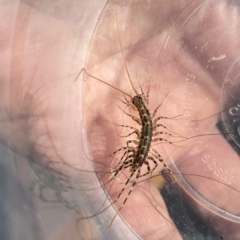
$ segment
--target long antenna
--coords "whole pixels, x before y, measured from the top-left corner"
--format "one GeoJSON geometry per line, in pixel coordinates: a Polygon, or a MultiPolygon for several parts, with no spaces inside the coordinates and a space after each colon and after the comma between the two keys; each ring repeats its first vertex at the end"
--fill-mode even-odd
{"type": "Polygon", "coordinates": [[[115,14],[117,30],[118,40],[121,52],[121,54],[125,68],[125,70],[126,70],[129,81],[134,91],[137,95],[140,95],[134,87],[129,73],[125,60],[124,53],[123,55],[123,50],[120,37],[119,32],[118,20],[117,15],[117,11],[115,8],[115,14]]]}
{"type": "Polygon", "coordinates": [[[111,85],[96,77],[88,73],[86,69],[84,68],[80,71],[79,76],[83,70],[88,76],[89,76],[94,79],[99,81],[111,87],[127,96],[132,100],[132,97],[130,95],[123,91],[111,85]]]}

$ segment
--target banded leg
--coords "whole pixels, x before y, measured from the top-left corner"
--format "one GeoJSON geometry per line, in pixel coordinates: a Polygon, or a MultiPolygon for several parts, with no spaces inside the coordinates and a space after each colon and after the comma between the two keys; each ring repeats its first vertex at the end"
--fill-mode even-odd
{"type": "Polygon", "coordinates": [[[127,150],[125,151],[116,167],[110,171],[112,172],[110,173],[114,173],[113,177],[106,183],[100,186],[102,187],[109,183],[110,181],[114,180],[117,174],[123,169],[127,159],[128,159],[128,161],[131,156],[135,156],[135,150],[134,148],[130,149],[126,147],[127,150]],[[126,155],[132,152],[134,154],[128,155],[126,155]]]}
{"type": "MultiPolygon", "coordinates": [[[[129,164],[130,159],[134,159],[135,155],[136,154],[132,154],[128,156],[124,159],[123,163],[120,165],[121,166],[116,169],[123,170],[121,169],[125,168],[125,165],[128,164],[129,164]]],[[[132,160],[131,163],[132,165],[132,160]]]]}
{"type": "MultiPolygon", "coordinates": [[[[119,163],[115,169],[111,170],[111,173],[113,173],[113,176],[105,183],[100,186],[102,187],[107,186],[107,184],[114,180],[121,171],[131,166],[132,166],[132,159],[134,158],[130,158],[130,157],[129,155],[127,159],[128,159],[126,162],[126,158],[123,163],[119,163]]],[[[133,154],[132,156],[134,156],[133,154]]]]}
{"type": "Polygon", "coordinates": [[[156,132],[151,136],[155,136],[154,137],[158,135],[165,134],[170,136],[174,136],[173,135],[167,132],[161,131],[160,132],[156,132]]]}
{"type": "Polygon", "coordinates": [[[165,126],[162,124],[153,124],[153,131],[154,131],[159,127],[164,127],[162,128],[166,129],[171,132],[179,136],[179,137],[183,137],[182,136],[175,132],[169,129],[165,126]]]}
{"type": "Polygon", "coordinates": [[[139,124],[139,125],[143,125],[142,124],[141,120],[128,113],[121,108],[119,107],[125,114],[132,118],[132,120],[133,120],[139,124]]]}
{"type": "Polygon", "coordinates": [[[138,145],[138,141],[134,140],[129,140],[125,143],[127,143],[128,148],[134,148],[128,145],[131,143],[135,143],[134,144],[138,145]]]}
{"type": "Polygon", "coordinates": [[[171,171],[165,163],[162,157],[158,152],[157,150],[152,147],[150,149],[151,153],[155,155],[158,160],[158,161],[162,163],[164,167],[165,168],[170,172],[168,173],[173,173],[171,171]]]}
{"type": "Polygon", "coordinates": [[[117,169],[119,169],[119,167],[117,166],[122,165],[123,165],[126,160],[132,156],[135,156],[135,150],[134,149],[130,149],[126,151],[125,151],[121,158],[119,162],[113,171],[117,169]],[[134,154],[128,155],[126,154],[130,154],[128,153],[132,152],[134,154]]]}
{"type": "MultiPolygon", "coordinates": [[[[121,148],[114,152],[112,155],[119,151],[124,150],[126,150],[123,154],[119,162],[116,167],[112,170],[111,171],[112,173],[115,172],[114,175],[114,177],[112,179],[118,174],[118,172],[125,168],[124,165],[125,167],[126,162],[130,158],[135,156],[135,148],[134,148],[130,146],[126,146],[128,147],[121,148]],[[131,155],[127,155],[130,153],[132,152],[132,154],[131,155]]],[[[127,141],[127,145],[133,141],[131,140],[129,141],[127,141]]]]}
{"type": "Polygon", "coordinates": [[[149,156],[149,157],[146,158],[149,159],[153,161],[155,165],[153,169],[151,171],[150,165],[148,161],[145,161],[144,164],[146,164],[148,168],[148,171],[144,174],[139,177],[139,178],[142,177],[143,177],[149,174],[151,175],[154,170],[155,170],[158,165],[155,159],[154,158],[149,156]]]}
{"type": "Polygon", "coordinates": [[[169,93],[167,93],[160,104],[157,106],[152,115],[152,118],[154,118],[158,110],[163,103],[169,93]]]}
{"type": "Polygon", "coordinates": [[[129,146],[130,143],[134,143],[137,144],[137,141],[135,140],[129,140],[126,142],[127,146],[128,147],[123,147],[118,149],[118,150],[115,151],[111,154],[103,158],[109,157],[115,154],[120,151],[128,149],[131,149],[133,147],[129,146]]]}
{"type": "MultiPolygon", "coordinates": [[[[128,199],[128,198],[136,184],[137,181],[141,173],[141,169],[139,168],[137,172],[137,174],[135,178],[129,191],[127,196],[120,207],[117,211],[111,222],[109,226],[111,226],[112,223],[117,215],[121,210],[126,203],[128,199]]],[[[126,181],[124,186],[121,190],[118,196],[114,202],[117,202],[120,197],[121,196],[123,192],[126,188],[131,179],[135,173],[137,171],[133,172],[132,172],[130,176],[127,181],[126,181]]]]}
{"type": "Polygon", "coordinates": [[[116,124],[111,122],[109,122],[117,126],[122,127],[130,128],[130,129],[134,130],[132,133],[126,136],[119,136],[121,137],[125,137],[129,136],[134,133],[137,133],[135,134],[139,137],[137,138],[140,138],[140,131],[136,128],[135,128],[131,126],[125,125],[116,124]]]}
{"type": "Polygon", "coordinates": [[[174,119],[180,116],[182,116],[182,114],[178,115],[177,115],[173,117],[161,117],[163,116],[157,117],[158,118],[154,119],[153,124],[156,124],[158,120],[159,121],[161,119],[174,119]]]}
{"type": "Polygon", "coordinates": [[[134,158],[132,158],[130,159],[119,167],[119,168],[114,170],[113,172],[115,172],[113,178],[115,178],[118,174],[119,172],[127,168],[132,166],[132,159],[134,158]]]}
{"type": "Polygon", "coordinates": [[[153,124],[153,130],[155,130],[159,127],[164,127],[162,128],[169,130],[170,131],[172,130],[170,130],[165,126],[162,124],[153,124]]]}
{"type": "Polygon", "coordinates": [[[174,146],[179,147],[183,147],[178,145],[177,145],[172,142],[167,140],[168,139],[162,138],[156,138],[151,141],[153,142],[162,141],[164,143],[168,143],[174,146]]]}
{"type": "Polygon", "coordinates": [[[140,134],[141,135],[139,130],[133,127],[125,125],[117,125],[123,127],[127,127],[134,130],[134,131],[129,134],[124,136],[119,136],[122,137],[127,137],[135,133],[136,134],[138,139],[140,138],[140,134]]]}
{"type": "Polygon", "coordinates": [[[164,138],[154,138],[156,139],[152,139],[152,142],[162,141],[170,144],[175,145],[173,143],[164,138]]]}

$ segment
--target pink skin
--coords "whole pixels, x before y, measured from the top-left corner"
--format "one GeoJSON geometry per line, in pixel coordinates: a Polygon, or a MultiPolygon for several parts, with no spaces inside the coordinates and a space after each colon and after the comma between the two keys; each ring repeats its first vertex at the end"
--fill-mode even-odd
{"type": "MultiPolygon", "coordinates": [[[[50,167],[60,170],[65,174],[69,174],[67,165],[71,167],[73,172],[94,179],[91,167],[91,161],[84,148],[87,143],[96,163],[95,168],[100,172],[109,172],[112,159],[102,158],[125,144],[125,140],[116,134],[116,126],[106,121],[133,126],[133,122],[118,109],[117,104],[123,107],[118,98],[124,99],[120,92],[101,82],[82,74],[76,82],[77,76],[83,66],[87,49],[89,54],[85,68],[94,76],[122,90],[131,96],[135,95],[128,79],[121,55],[116,25],[116,8],[109,5],[100,20],[89,50],[88,44],[96,22],[90,26],[90,12],[100,8],[100,6],[89,7],[77,2],[48,11],[52,6],[41,6],[35,7],[29,0],[26,4],[13,1],[0,7],[1,16],[6,22],[0,26],[3,38],[0,46],[2,70],[1,87],[1,115],[0,136],[1,142],[20,155],[33,159],[43,166],[54,161],[50,167]],[[67,11],[56,11],[61,8],[67,11]],[[89,174],[83,169],[89,169],[89,174]],[[83,77],[86,81],[82,84],[83,77]]],[[[132,5],[117,7],[118,15],[119,34],[124,51],[126,61],[134,87],[139,91],[137,79],[145,91],[148,87],[148,82],[152,77],[149,107],[151,111],[167,96],[156,116],[172,117],[182,115],[179,119],[159,121],[175,132],[187,138],[197,135],[219,133],[216,128],[217,116],[201,121],[188,121],[195,119],[204,119],[220,111],[221,91],[227,74],[239,55],[240,43],[235,33],[239,32],[237,8],[235,4],[228,5],[222,1],[208,3],[185,1],[180,4],[161,1],[153,4],[135,1],[132,5]],[[226,58],[216,61],[211,61],[212,57],[218,57],[225,54],[226,58]]],[[[239,163],[237,155],[220,135],[213,135],[206,137],[197,137],[177,143],[181,148],[167,144],[159,144],[155,147],[170,166],[169,153],[182,172],[208,177],[225,183],[223,184],[203,177],[189,176],[192,184],[203,195],[216,205],[234,214],[239,214],[239,193],[224,185],[230,182],[232,187],[238,190],[238,175],[239,163]],[[229,172],[228,178],[216,173],[222,169],[229,172]]],[[[142,186],[136,187],[121,210],[122,216],[135,232],[144,239],[182,239],[169,218],[163,199],[154,185],[145,181],[142,186]]],[[[239,239],[238,226],[223,220],[194,203],[204,219],[213,218],[215,229],[225,239],[239,239]]],[[[109,193],[114,202],[123,185],[116,180],[109,193]]],[[[63,234],[56,239],[63,239],[65,235],[74,238],[72,232],[78,233],[78,229],[73,227],[76,222],[68,228],[63,229],[63,234]]],[[[98,183],[92,183],[92,187],[99,190],[88,191],[91,199],[96,198],[101,190],[98,183]]],[[[117,202],[115,208],[119,209],[129,190],[128,187],[117,202]]],[[[115,218],[111,227],[113,230],[120,225],[121,219],[115,218]]],[[[99,174],[105,184],[110,179],[108,174],[99,174]]],[[[105,224],[105,230],[115,215],[113,211],[105,224]]],[[[164,136],[174,143],[185,139],[164,136]]],[[[163,166],[159,163],[156,173],[162,170],[163,166]]],[[[123,135],[128,131],[123,131],[119,134],[123,135]]],[[[142,172],[147,172],[145,167],[142,172]]]]}

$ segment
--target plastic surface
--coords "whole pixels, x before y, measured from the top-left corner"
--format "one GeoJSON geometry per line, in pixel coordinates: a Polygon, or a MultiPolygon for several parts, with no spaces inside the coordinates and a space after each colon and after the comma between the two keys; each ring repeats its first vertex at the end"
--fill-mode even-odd
{"type": "MultiPolygon", "coordinates": [[[[2,143],[13,150],[1,149],[1,209],[0,214],[2,221],[1,239],[59,239],[239,239],[239,213],[240,188],[239,183],[239,87],[239,7],[237,1],[178,1],[173,3],[168,1],[54,1],[25,1],[2,2],[1,16],[12,16],[3,26],[5,49],[3,56],[2,78],[4,82],[6,107],[1,115],[1,128],[2,143]],[[130,130],[115,124],[138,127],[118,106],[129,112],[128,107],[121,102],[125,100],[121,91],[133,97],[142,88],[146,94],[150,81],[149,108],[151,113],[161,103],[157,116],[167,117],[159,120],[166,128],[159,127],[159,131],[168,132],[158,135],[168,141],[161,140],[152,143],[172,172],[171,176],[160,162],[154,172],[139,179],[129,196],[133,178],[118,198],[129,176],[126,170],[113,179],[110,171],[119,163],[121,152],[107,158],[105,156],[126,145],[126,138],[120,137],[129,134],[130,130]],[[116,216],[116,212],[127,198],[126,204],[116,216]],[[132,87],[126,71],[127,66],[132,83],[132,87]],[[84,67],[95,79],[84,73],[84,67]],[[7,128],[11,129],[10,135],[5,133],[7,128]]],[[[136,135],[131,135],[128,139],[136,140],[136,135]]],[[[150,168],[154,169],[154,162],[150,160],[150,168]]],[[[148,170],[146,165],[142,170],[143,175],[148,170]]]]}

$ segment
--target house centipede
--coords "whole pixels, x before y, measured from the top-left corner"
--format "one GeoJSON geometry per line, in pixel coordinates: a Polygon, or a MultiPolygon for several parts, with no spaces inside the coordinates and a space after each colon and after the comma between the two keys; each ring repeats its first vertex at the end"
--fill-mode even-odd
{"type": "MultiPolygon", "coordinates": [[[[180,137],[180,135],[170,130],[164,125],[158,122],[162,119],[173,119],[179,116],[170,117],[172,118],[162,116],[156,117],[158,111],[167,96],[167,94],[163,100],[155,109],[151,114],[148,108],[150,87],[151,81],[150,81],[146,96],[144,93],[141,86],[139,85],[141,93],[138,92],[134,86],[127,67],[119,34],[119,29],[117,19],[116,20],[116,24],[118,40],[122,59],[125,71],[126,71],[128,80],[135,94],[133,97],[122,90],[109,84],[101,79],[96,77],[91,74],[84,68],[82,69],[80,73],[85,72],[89,77],[105,84],[119,92],[120,92],[124,95],[125,101],[120,100],[129,108],[137,112],[139,116],[136,117],[128,113],[122,109],[123,113],[129,117],[141,127],[141,130],[128,125],[122,125],[115,124],[115,125],[133,130],[134,131],[123,137],[127,137],[135,134],[138,140],[126,140],[126,147],[122,147],[113,152],[108,157],[112,156],[119,152],[123,152],[120,160],[116,167],[111,170],[112,178],[106,183],[108,183],[114,179],[124,170],[128,170],[130,175],[125,182],[116,199],[113,204],[117,202],[128,185],[131,184],[126,197],[123,201],[121,206],[117,210],[109,226],[112,224],[115,218],[121,210],[123,208],[137,183],[138,179],[149,175],[151,176],[161,162],[168,173],[171,174],[171,171],[165,163],[161,155],[151,144],[159,141],[173,145],[176,145],[165,138],[158,136],[164,134],[169,136],[180,137]],[[147,172],[142,173],[142,168],[145,164],[147,168],[147,172]],[[159,128],[163,128],[167,131],[157,131],[159,128]],[[151,168],[149,161],[150,161],[155,165],[151,168]],[[134,146],[130,145],[134,143],[134,146]]],[[[102,213],[105,209],[104,209],[97,213],[98,214],[102,213]]]]}
{"type": "MultiPolygon", "coordinates": [[[[140,126],[142,127],[142,130],[140,131],[135,128],[131,127],[128,125],[117,125],[124,128],[128,128],[132,130],[132,132],[126,136],[135,135],[136,135],[138,141],[133,142],[129,142],[125,149],[120,148],[116,151],[110,151],[113,153],[110,155],[116,154],[121,151],[123,152],[123,158],[120,159],[120,163],[116,167],[111,170],[111,173],[113,177],[107,183],[108,183],[116,178],[119,174],[123,172],[123,170],[128,170],[130,173],[130,177],[128,175],[128,179],[132,177],[129,181],[124,183],[125,187],[123,187],[119,192],[117,197],[111,199],[115,199],[116,200],[111,203],[115,204],[118,201],[124,191],[128,196],[124,200],[119,202],[123,203],[122,206],[118,207],[117,210],[116,216],[126,202],[133,189],[135,188],[137,180],[142,176],[143,178],[141,170],[138,179],[136,179],[136,175],[138,172],[138,168],[135,173],[131,176],[132,172],[131,170],[135,170],[133,162],[138,150],[140,151],[141,149],[140,147],[143,146],[141,141],[143,141],[141,134],[143,129],[144,122],[141,121],[141,117],[139,113],[140,119],[133,119],[131,114],[128,115],[128,113],[124,111],[124,115],[126,115],[134,121],[140,126]],[[130,189],[127,193],[126,188],[129,184],[131,189],[130,189]],[[136,149],[135,152],[131,149],[130,148],[130,147],[136,149]],[[135,146],[131,146],[129,145],[134,145],[135,146]],[[127,151],[132,150],[129,152],[127,151]],[[140,122],[137,121],[140,120],[140,122]]],[[[105,78],[103,77],[95,78],[93,75],[88,72],[90,70],[84,70],[89,77],[93,77],[94,78],[116,90],[124,95],[125,100],[124,104],[131,110],[135,108],[135,111],[139,112],[135,105],[134,105],[132,101],[134,97],[132,97],[132,95],[127,96],[129,95],[125,91],[119,90],[124,88],[120,87],[114,84],[112,85],[108,84],[106,80],[100,80],[105,78]]],[[[194,94],[195,89],[193,88],[197,88],[195,82],[198,83],[198,80],[195,80],[195,76],[189,71],[189,76],[186,77],[186,93],[193,92],[194,94]]],[[[124,68],[127,73],[128,77],[128,83],[130,83],[135,94],[133,95],[136,97],[142,94],[141,99],[141,100],[144,105],[147,109],[149,109],[147,104],[148,98],[148,92],[146,96],[145,96],[143,92],[139,93],[135,91],[137,89],[134,89],[133,84],[127,69],[125,65],[124,68]]],[[[188,100],[192,98],[189,97],[189,95],[188,94],[184,103],[186,109],[188,109],[196,107],[195,105],[192,106],[190,101],[188,100]]],[[[147,163],[141,162],[143,168],[144,167],[148,168],[147,173],[150,176],[153,171],[154,167],[149,169],[147,163]]],[[[157,132],[152,128],[152,137],[150,145],[152,145],[153,141],[153,134],[157,132]]],[[[119,42],[119,46],[121,47],[120,52],[122,56],[123,54],[123,50],[121,44],[121,42],[119,42]]],[[[196,142],[196,152],[201,150],[201,145],[198,149],[197,140],[196,142]]],[[[154,165],[155,163],[150,159],[146,158],[149,165],[152,161],[154,165]]],[[[202,161],[207,162],[208,160],[207,158],[202,160],[202,161]]],[[[143,152],[146,153],[146,152],[145,148],[142,148],[143,152]]],[[[149,122],[147,117],[145,123],[149,123],[149,122]]],[[[151,155],[152,154],[149,147],[149,155],[151,155]]],[[[126,65],[126,64],[123,57],[123,64],[126,65]]],[[[105,187],[106,185],[105,183],[101,186],[105,187]]],[[[145,114],[144,109],[143,107],[143,114],[145,114]]],[[[189,164],[193,164],[189,160],[189,164]]],[[[193,140],[193,147],[195,143],[193,140]]],[[[191,123],[195,121],[190,122],[191,120],[191,118],[189,122],[191,123]]],[[[169,144],[165,144],[167,145],[171,145],[171,143],[169,144]]],[[[155,156],[157,160],[157,158],[159,156],[155,156]]],[[[138,167],[140,166],[138,165],[134,165],[138,167]]],[[[96,214],[103,212],[101,211],[96,214]]],[[[191,131],[191,126],[189,128],[191,131]]],[[[147,140],[149,142],[150,142],[148,138],[147,140]]],[[[171,95],[173,95],[172,93],[171,91],[171,95]]],[[[194,126],[192,129],[194,130],[194,126]]],[[[201,161],[197,161],[195,162],[199,162],[201,161]]],[[[141,88],[140,84],[139,87],[141,88]]],[[[210,113],[213,112],[212,110],[210,113]]],[[[174,127],[173,130],[175,130],[174,127]]],[[[194,174],[197,175],[197,173],[194,174]]],[[[100,75],[95,75],[98,76],[100,75]]],[[[154,119],[152,122],[153,123],[154,119]]]]}

